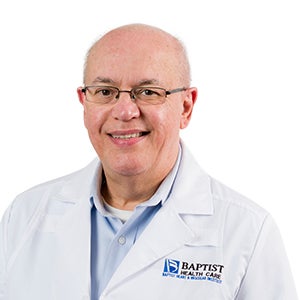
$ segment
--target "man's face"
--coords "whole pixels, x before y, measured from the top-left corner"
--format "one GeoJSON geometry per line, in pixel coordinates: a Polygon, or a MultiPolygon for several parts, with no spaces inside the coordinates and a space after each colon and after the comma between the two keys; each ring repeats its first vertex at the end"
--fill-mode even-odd
{"type": "MultiPolygon", "coordinates": [[[[135,176],[148,173],[158,177],[167,175],[176,160],[178,150],[180,129],[186,127],[189,121],[193,104],[196,98],[196,90],[189,90],[170,95],[160,104],[150,104],[132,100],[128,93],[121,93],[118,100],[115,100],[108,104],[98,104],[87,102],[85,97],[89,97],[88,91],[86,96],[78,89],[79,98],[84,107],[84,120],[91,142],[102,162],[105,172],[111,175],[135,176]]],[[[158,41],[138,43],[137,38],[126,37],[126,33],[119,37],[107,38],[96,45],[90,54],[86,71],[85,85],[113,86],[123,90],[129,90],[138,86],[161,87],[168,90],[182,87],[183,83],[179,82],[175,67],[178,63],[170,50],[167,52],[160,46],[158,41]]]]}

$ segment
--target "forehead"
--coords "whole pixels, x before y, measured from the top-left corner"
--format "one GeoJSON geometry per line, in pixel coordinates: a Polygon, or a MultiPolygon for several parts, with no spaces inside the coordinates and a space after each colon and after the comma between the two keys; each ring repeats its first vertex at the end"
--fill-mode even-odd
{"type": "Polygon", "coordinates": [[[167,52],[174,55],[179,45],[178,41],[174,37],[167,33],[161,30],[155,28],[144,26],[126,26],[114,30],[110,32],[105,35],[95,43],[92,49],[91,53],[102,52],[100,51],[114,53],[122,52],[122,49],[124,54],[130,54],[133,50],[140,51],[146,51],[156,50],[160,52],[167,52]]]}
{"type": "Polygon", "coordinates": [[[114,80],[125,77],[140,80],[143,78],[159,79],[165,77],[170,78],[177,73],[175,69],[179,64],[175,62],[178,60],[178,46],[174,38],[161,32],[146,30],[120,30],[109,33],[96,43],[91,50],[87,59],[86,74],[86,78],[90,81],[97,77],[105,77],[114,80]]]}

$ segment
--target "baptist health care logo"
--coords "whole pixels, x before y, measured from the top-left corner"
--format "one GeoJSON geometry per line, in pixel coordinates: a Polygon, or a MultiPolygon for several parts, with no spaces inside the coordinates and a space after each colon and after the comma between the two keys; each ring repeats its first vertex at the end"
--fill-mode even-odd
{"type": "Polygon", "coordinates": [[[179,279],[190,280],[205,280],[221,284],[222,282],[222,277],[224,266],[219,264],[209,264],[197,263],[193,262],[193,263],[182,261],[171,259],[165,259],[163,271],[162,276],[166,277],[170,277],[179,279]]]}

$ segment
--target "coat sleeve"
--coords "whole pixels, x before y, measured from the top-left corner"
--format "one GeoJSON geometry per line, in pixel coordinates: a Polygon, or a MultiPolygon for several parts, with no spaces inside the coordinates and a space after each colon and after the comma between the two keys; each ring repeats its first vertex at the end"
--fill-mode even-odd
{"type": "Polygon", "coordinates": [[[268,216],[263,225],[260,233],[246,273],[238,293],[236,300],[255,300],[259,299],[270,300],[296,300],[298,299],[289,264],[278,228],[272,218],[268,216]]]}

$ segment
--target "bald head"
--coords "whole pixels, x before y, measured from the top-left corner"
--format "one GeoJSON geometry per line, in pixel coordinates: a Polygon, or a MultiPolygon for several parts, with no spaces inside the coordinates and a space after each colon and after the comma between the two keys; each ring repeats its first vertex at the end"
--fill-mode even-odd
{"type": "Polygon", "coordinates": [[[111,30],[94,43],[88,52],[86,58],[84,70],[84,84],[90,84],[89,73],[99,61],[102,65],[104,60],[108,60],[111,65],[114,61],[110,58],[115,57],[116,65],[111,67],[118,68],[117,62],[129,60],[144,67],[142,61],[146,63],[154,63],[161,64],[161,67],[168,71],[171,76],[177,77],[178,84],[186,86],[190,86],[190,67],[184,46],[179,40],[170,34],[156,27],[142,24],[130,24],[111,30]]]}

